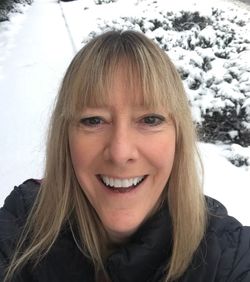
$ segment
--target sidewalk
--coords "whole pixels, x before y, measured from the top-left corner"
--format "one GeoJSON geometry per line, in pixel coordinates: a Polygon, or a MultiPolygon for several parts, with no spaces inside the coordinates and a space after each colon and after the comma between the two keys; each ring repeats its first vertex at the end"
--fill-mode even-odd
{"type": "Polygon", "coordinates": [[[45,136],[46,124],[50,114],[50,109],[57,91],[60,80],[74,53],[68,35],[62,15],[60,6],[56,0],[35,0],[25,13],[25,17],[18,31],[13,38],[12,46],[6,58],[1,58],[0,95],[1,99],[0,108],[0,118],[1,122],[0,137],[0,185],[1,189],[0,198],[0,206],[2,206],[3,200],[7,195],[14,185],[20,184],[26,179],[32,177],[40,178],[44,155],[45,136]],[[14,82],[10,85],[10,81],[14,82]]]}

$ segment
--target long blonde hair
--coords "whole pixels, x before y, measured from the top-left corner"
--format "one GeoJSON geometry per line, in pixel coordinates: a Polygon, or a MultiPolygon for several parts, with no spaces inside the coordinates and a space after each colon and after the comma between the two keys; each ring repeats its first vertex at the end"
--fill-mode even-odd
{"type": "Polygon", "coordinates": [[[93,39],[80,50],[71,63],[63,79],[51,121],[48,138],[44,179],[14,255],[7,272],[6,281],[17,271],[29,261],[35,264],[48,253],[65,224],[72,225],[72,218],[77,228],[77,234],[80,239],[76,242],[81,251],[89,254],[97,270],[104,270],[103,263],[106,255],[108,240],[104,229],[95,211],[84,194],[77,180],[71,163],[68,140],[68,134],[69,126],[85,105],[103,104],[108,98],[108,90],[118,66],[122,62],[126,61],[126,68],[127,80],[131,87],[139,86],[142,90],[144,102],[147,106],[156,107],[164,105],[173,118],[176,128],[176,150],[173,168],[168,182],[162,195],[163,200],[168,201],[173,227],[173,238],[172,255],[169,263],[166,267],[168,274],[165,281],[171,281],[181,276],[187,268],[204,235],[206,224],[206,213],[203,193],[201,187],[201,179],[199,175],[197,166],[199,159],[196,147],[196,137],[186,95],[180,78],[173,64],[165,52],[142,34],[134,31],[109,31],[93,39]]]}

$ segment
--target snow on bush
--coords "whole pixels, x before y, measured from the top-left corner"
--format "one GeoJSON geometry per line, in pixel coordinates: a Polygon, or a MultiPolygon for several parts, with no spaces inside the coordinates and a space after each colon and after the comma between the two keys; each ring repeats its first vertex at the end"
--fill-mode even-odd
{"type": "MultiPolygon", "coordinates": [[[[153,14],[149,7],[149,12],[144,11],[141,15],[130,17],[122,17],[110,19],[99,19],[96,29],[89,34],[90,38],[103,31],[112,29],[119,30],[131,29],[141,31],[154,40],[165,50],[175,63],[182,79],[192,108],[193,116],[201,141],[217,143],[222,142],[226,144],[238,144],[244,147],[250,146],[250,60],[249,17],[245,13],[243,17],[232,10],[222,10],[212,7],[208,13],[203,15],[197,11],[181,11],[177,12],[156,10],[153,14]]],[[[242,165],[250,163],[250,157],[238,162],[231,160],[235,165],[242,165]]]]}
{"type": "Polygon", "coordinates": [[[95,4],[99,5],[104,4],[113,3],[111,2],[115,2],[118,0],[94,0],[95,4]]]}
{"type": "Polygon", "coordinates": [[[0,0],[0,22],[6,21],[9,20],[9,13],[11,12],[15,13],[19,12],[20,14],[21,10],[19,7],[19,5],[31,4],[34,1],[32,0],[0,0]]]}

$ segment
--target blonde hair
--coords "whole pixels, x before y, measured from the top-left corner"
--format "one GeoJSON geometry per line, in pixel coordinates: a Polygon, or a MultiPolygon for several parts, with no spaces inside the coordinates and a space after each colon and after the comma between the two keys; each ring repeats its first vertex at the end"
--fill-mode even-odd
{"type": "Polygon", "coordinates": [[[96,212],[85,196],[75,176],[70,157],[68,138],[68,131],[71,124],[86,105],[93,105],[106,103],[109,98],[108,90],[118,66],[122,63],[126,63],[125,71],[127,83],[131,87],[139,86],[142,91],[143,99],[146,106],[153,107],[164,106],[170,113],[174,121],[176,129],[176,150],[173,168],[168,182],[162,195],[163,200],[168,201],[173,227],[173,238],[172,255],[169,263],[166,267],[168,273],[165,281],[171,281],[181,276],[190,264],[193,256],[203,238],[206,226],[206,213],[203,193],[201,187],[201,179],[198,172],[197,164],[199,159],[196,147],[196,139],[190,111],[181,80],[174,66],[166,53],[150,40],[140,33],[132,31],[109,31],[93,39],[79,51],[69,66],[62,83],[51,122],[47,146],[45,175],[40,190],[28,219],[14,256],[7,272],[6,280],[30,260],[35,264],[41,260],[49,251],[65,224],[77,226],[78,241],[75,237],[77,246],[84,252],[89,254],[97,270],[104,270],[103,263],[107,254],[108,239],[96,212]]]}

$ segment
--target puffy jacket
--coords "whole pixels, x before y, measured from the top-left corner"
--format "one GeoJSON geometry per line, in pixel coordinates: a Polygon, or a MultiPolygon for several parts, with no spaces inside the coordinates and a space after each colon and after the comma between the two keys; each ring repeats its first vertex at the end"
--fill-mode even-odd
{"type": "MultiPolygon", "coordinates": [[[[244,227],[235,219],[227,215],[227,211],[221,203],[208,197],[207,202],[209,213],[209,220],[206,233],[188,269],[178,281],[183,282],[194,282],[198,281],[205,282],[250,282],[250,227],[244,227]]],[[[171,220],[167,208],[163,208],[139,229],[128,244],[118,250],[107,259],[106,268],[112,282],[146,282],[162,281],[166,264],[171,254],[171,220]]],[[[64,228],[48,254],[34,269],[28,264],[11,280],[14,282],[94,282],[94,268],[90,260],[80,252],[73,239],[70,229],[64,228]]],[[[21,185],[15,188],[5,201],[4,205],[0,210],[0,281],[3,281],[3,275],[4,267],[8,264],[21,228],[25,222],[29,211],[39,188],[39,183],[34,180],[28,180],[21,185]]]]}

